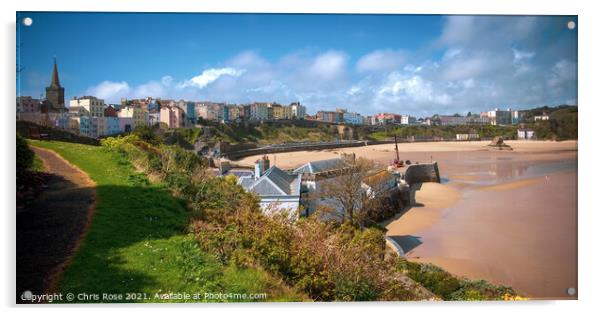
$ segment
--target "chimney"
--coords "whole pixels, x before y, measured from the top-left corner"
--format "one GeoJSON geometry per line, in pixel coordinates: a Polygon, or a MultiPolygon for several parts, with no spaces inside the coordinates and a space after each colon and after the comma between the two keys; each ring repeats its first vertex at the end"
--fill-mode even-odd
{"type": "Polygon", "coordinates": [[[254,175],[255,179],[256,179],[260,178],[269,167],[269,160],[267,156],[263,156],[262,158],[258,159],[255,163],[255,170],[254,175]]]}

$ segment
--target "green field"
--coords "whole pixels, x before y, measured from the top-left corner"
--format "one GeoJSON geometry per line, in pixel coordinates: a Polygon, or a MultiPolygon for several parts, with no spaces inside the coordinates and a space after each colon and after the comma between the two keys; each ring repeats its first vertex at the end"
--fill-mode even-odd
{"type": "MultiPolygon", "coordinates": [[[[205,293],[233,293],[238,294],[267,293],[267,301],[297,301],[307,299],[259,268],[239,268],[232,266],[225,266],[212,255],[200,250],[197,241],[187,231],[189,215],[183,202],[173,197],[163,185],[150,183],[145,175],[137,172],[125,157],[102,147],[52,141],[31,141],[31,145],[53,150],[88,174],[97,184],[97,208],[88,235],[64,273],[59,284],[59,290],[63,293],[142,293],[134,297],[146,297],[148,301],[167,301],[156,297],[156,294],[180,293],[199,294],[198,298],[183,301],[216,301],[205,298],[205,293]]],[[[227,301],[238,300],[225,298],[217,301],[227,301]]]]}

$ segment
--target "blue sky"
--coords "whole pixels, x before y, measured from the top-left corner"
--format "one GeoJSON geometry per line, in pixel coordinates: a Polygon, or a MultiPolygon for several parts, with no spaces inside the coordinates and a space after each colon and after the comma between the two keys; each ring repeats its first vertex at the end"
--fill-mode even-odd
{"type": "Polygon", "coordinates": [[[53,56],[57,57],[61,79],[68,98],[92,94],[111,102],[118,102],[120,98],[155,97],[240,103],[256,101],[303,102],[311,111],[341,107],[367,114],[386,111],[423,116],[437,113],[478,112],[494,107],[526,108],[546,104],[577,104],[577,30],[566,27],[569,21],[577,21],[577,17],[480,16],[344,15],[230,14],[25,13],[17,13],[17,22],[26,16],[34,19],[31,27],[17,23],[18,61],[23,70],[18,81],[18,94],[39,97],[49,82],[53,56]]]}

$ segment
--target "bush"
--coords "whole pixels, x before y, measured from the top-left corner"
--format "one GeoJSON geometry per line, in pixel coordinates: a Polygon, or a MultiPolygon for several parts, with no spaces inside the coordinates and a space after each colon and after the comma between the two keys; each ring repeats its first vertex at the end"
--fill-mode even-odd
{"type": "Polygon", "coordinates": [[[137,126],[132,133],[133,134],[139,137],[140,139],[153,145],[157,145],[161,143],[162,139],[155,133],[155,129],[151,127],[147,126],[137,126]]]}
{"type": "Polygon", "coordinates": [[[26,140],[21,136],[17,133],[16,140],[16,167],[17,179],[22,178],[30,167],[32,167],[34,159],[34,153],[29,147],[26,140]]]}
{"type": "Polygon", "coordinates": [[[462,301],[469,300],[501,300],[507,297],[516,297],[516,292],[510,287],[491,284],[483,280],[476,281],[458,278],[446,271],[438,267],[431,264],[416,263],[408,261],[404,259],[400,259],[398,265],[399,269],[413,279],[421,284],[435,294],[446,300],[458,300],[462,301]]]}

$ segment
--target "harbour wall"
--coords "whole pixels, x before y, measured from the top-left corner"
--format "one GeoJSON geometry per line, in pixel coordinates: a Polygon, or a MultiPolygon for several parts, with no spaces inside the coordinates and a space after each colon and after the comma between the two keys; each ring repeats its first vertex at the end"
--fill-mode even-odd
{"type": "Polygon", "coordinates": [[[256,148],[252,148],[240,150],[224,151],[221,152],[222,156],[229,159],[234,160],[240,159],[248,156],[277,153],[314,150],[319,150],[341,148],[358,147],[378,144],[393,143],[388,141],[350,141],[346,142],[316,143],[310,144],[302,144],[286,146],[269,146],[256,148]]]}
{"type": "Polygon", "coordinates": [[[411,186],[414,184],[426,182],[435,182],[440,183],[440,175],[438,165],[436,161],[432,163],[426,163],[416,164],[408,166],[405,172],[404,178],[407,184],[411,186]]]}

